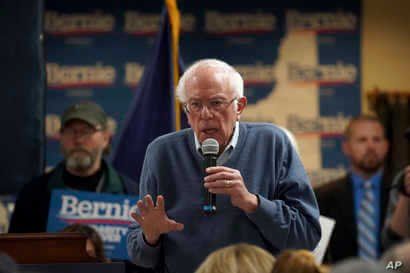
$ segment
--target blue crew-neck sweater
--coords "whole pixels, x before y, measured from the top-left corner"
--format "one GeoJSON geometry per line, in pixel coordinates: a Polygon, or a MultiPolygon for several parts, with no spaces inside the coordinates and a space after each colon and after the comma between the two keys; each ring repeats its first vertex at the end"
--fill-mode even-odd
{"type": "Polygon", "coordinates": [[[164,195],[166,212],[169,218],[184,224],[184,230],[161,235],[158,246],[150,246],[144,241],[141,229],[137,223],[130,225],[127,240],[128,253],[132,261],[140,266],[154,268],[161,272],[192,273],[211,252],[225,246],[240,242],[244,242],[259,246],[269,251],[274,255],[285,248],[299,248],[314,249],[321,236],[318,206],[307,176],[298,156],[284,132],[274,125],[259,123],[239,123],[239,137],[237,145],[224,165],[239,170],[249,192],[258,195],[259,205],[256,211],[248,214],[231,204],[229,195],[217,195],[216,201],[217,211],[215,215],[208,216],[203,214],[204,195],[203,179],[205,175],[203,168],[203,158],[195,148],[193,129],[188,129],[162,136],[153,141],[147,148],[140,181],[140,197],[150,194],[155,201],[157,195],[164,195]]]}

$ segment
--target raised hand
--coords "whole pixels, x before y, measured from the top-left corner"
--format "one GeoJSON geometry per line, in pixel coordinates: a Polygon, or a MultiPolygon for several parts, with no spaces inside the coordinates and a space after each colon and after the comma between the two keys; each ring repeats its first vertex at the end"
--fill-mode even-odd
{"type": "Polygon", "coordinates": [[[165,211],[164,199],[162,195],[157,196],[156,207],[150,195],[144,196],[144,201],[140,200],[136,203],[139,210],[139,214],[135,212],[131,213],[132,218],[139,224],[143,231],[145,238],[148,243],[153,245],[157,243],[161,234],[163,234],[174,231],[180,231],[184,229],[184,225],[175,221],[176,220],[169,219],[165,211]]]}

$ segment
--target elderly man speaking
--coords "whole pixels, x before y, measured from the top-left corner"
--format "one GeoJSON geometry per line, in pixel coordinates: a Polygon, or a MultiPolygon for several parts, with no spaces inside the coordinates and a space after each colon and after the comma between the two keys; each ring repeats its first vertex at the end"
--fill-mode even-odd
{"type": "Polygon", "coordinates": [[[247,99],[243,95],[243,80],[237,71],[231,66],[219,60],[207,59],[194,63],[182,76],[177,87],[177,94],[184,107],[191,128],[159,137],[148,146],[146,153],[140,181],[140,195],[144,198],[137,203],[138,211],[132,214],[136,222],[130,226],[127,240],[129,254],[132,261],[141,266],[155,269],[161,272],[194,272],[199,265],[212,251],[234,243],[244,242],[259,246],[274,254],[285,248],[301,248],[314,249],[321,236],[318,207],[306,173],[298,156],[284,132],[272,124],[245,123],[239,122],[240,116],[247,104],[247,99]],[[204,169],[203,142],[211,137],[220,145],[217,154],[216,166],[204,169]],[[216,210],[214,214],[204,213],[203,208],[206,201],[204,191],[216,195],[216,210]]]}

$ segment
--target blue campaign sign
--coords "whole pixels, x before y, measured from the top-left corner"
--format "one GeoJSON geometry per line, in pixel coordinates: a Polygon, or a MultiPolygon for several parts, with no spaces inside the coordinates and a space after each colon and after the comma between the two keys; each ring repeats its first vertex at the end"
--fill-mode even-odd
{"type": "MultiPolygon", "coordinates": [[[[339,143],[345,127],[351,117],[361,113],[361,39],[362,5],[356,0],[333,1],[317,0],[306,1],[294,0],[280,0],[276,1],[256,0],[251,1],[237,0],[234,5],[224,1],[178,1],[181,17],[180,56],[187,67],[200,58],[219,58],[234,66],[243,77],[248,104],[241,116],[241,121],[269,122],[285,127],[295,135],[304,167],[312,178],[312,184],[319,183],[318,176],[324,181],[331,181],[346,165],[339,143]]],[[[47,75],[46,129],[47,143],[46,161],[48,166],[54,166],[62,159],[58,143],[62,112],[66,107],[79,101],[90,100],[99,103],[109,115],[109,128],[113,135],[113,150],[119,146],[120,133],[126,125],[126,114],[134,98],[146,98],[135,89],[142,84],[142,75],[153,59],[156,33],[161,29],[161,12],[164,1],[86,1],[50,0],[45,2],[45,39],[47,75]]],[[[160,108],[145,107],[147,115],[165,117],[156,123],[148,122],[138,114],[133,126],[155,126],[158,122],[165,125],[170,117],[160,108]]],[[[145,152],[146,143],[135,140],[130,144],[145,152]]],[[[169,88],[156,88],[158,93],[169,94],[169,88]]],[[[154,70],[159,75],[164,65],[154,70]]],[[[143,166],[139,161],[135,165],[137,170],[143,166]]],[[[143,135],[144,130],[134,131],[143,135]]]]}
{"type": "Polygon", "coordinates": [[[90,226],[97,230],[101,236],[104,243],[105,251],[106,256],[112,259],[128,259],[126,248],[126,234],[128,225],[133,221],[129,213],[135,209],[139,196],[118,195],[102,193],[97,193],[67,190],[53,190],[51,198],[48,220],[47,231],[52,232],[56,232],[60,231],[65,227],[72,224],[81,224],[90,226]]]}

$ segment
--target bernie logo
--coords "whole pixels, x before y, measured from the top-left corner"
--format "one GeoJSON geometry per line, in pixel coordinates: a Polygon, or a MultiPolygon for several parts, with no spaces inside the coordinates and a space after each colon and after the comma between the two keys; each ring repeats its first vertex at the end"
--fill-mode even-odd
{"type": "Polygon", "coordinates": [[[130,212],[136,210],[136,205],[130,206],[130,199],[125,199],[120,203],[100,201],[95,201],[85,200],[79,201],[77,197],[72,195],[62,195],[62,205],[58,215],[61,220],[70,224],[73,223],[78,223],[90,225],[95,224],[127,225],[133,222],[130,216],[130,212]]]}

